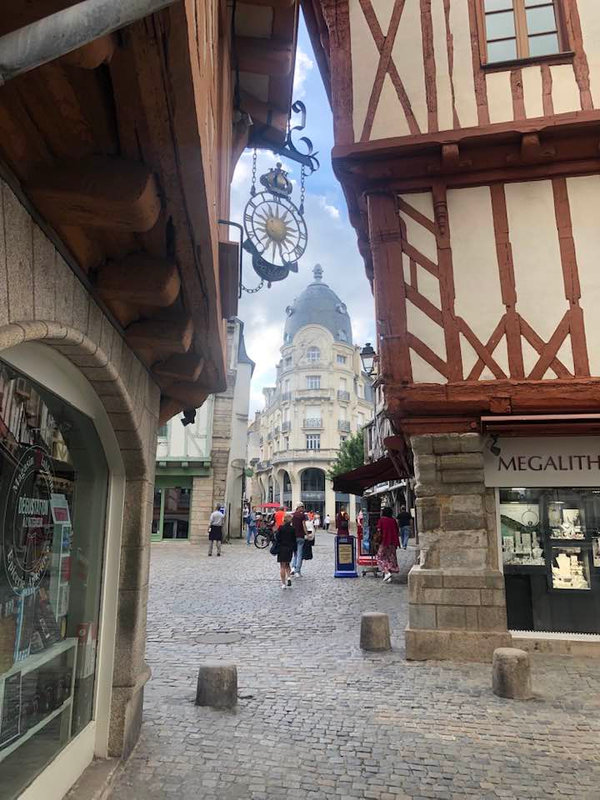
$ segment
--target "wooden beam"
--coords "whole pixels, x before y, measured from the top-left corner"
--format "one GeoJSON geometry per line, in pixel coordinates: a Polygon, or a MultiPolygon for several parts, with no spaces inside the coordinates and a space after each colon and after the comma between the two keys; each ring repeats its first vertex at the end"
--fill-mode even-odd
{"type": "Polygon", "coordinates": [[[179,295],[181,285],[177,267],[174,262],[151,257],[144,252],[131,254],[121,261],[110,261],[99,270],[97,285],[98,294],[106,301],[115,301],[153,307],[167,307],[173,304],[179,295]]]}
{"type": "Polygon", "coordinates": [[[295,3],[295,0],[239,0],[238,7],[241,5],[260,6],[265,6],[272,7],[276,9],[283,9],[292,7],[295,3]]]}
{"type": "Polygon", "coordinates": [[[204,402],[211,392],[209,388],[203,383],[194,383],[178,382],[169,387],[165,392],[168,397],[180,401],[182,409],[199,408],[204,402]]]}
{"type": "Polygon", "coordinates": [[[134,323],[127,328],[125,334],[128,344],[135,350],[141,350],[150,351],[157,356],[156,361],[161,354],[166,355],[177,353],[187,353],[191,346],[193,335],[193,325],[190,317],[183,313],[178,316],[171,315],[167,317],[157,317],[134,323]]]}
{"type": "Polygon", "coordinates": [[[287,40],[270,39],[240,36],[235,39],[234,47],[237,49],[238,63],[240,71],[267,75],[282,76],[289,75],[293,66],[293,54],[292,43],[287,40]]]}
{"type": "Polygon", "coordinates": [[[205,360],[196,353],[187,353],[185,354],[175,354],[163,362],[156,365],[153,370],[154,375],[156,376],[161,387],[165,388],[177,382],[186,382],[195,383],[199,378],[204,368],[205,360]]]}
{"type": "Polygon", "coordinates": [[[74,67],[90,70],[95,69],[101,65],[110,62],[116,47],[116,42],[113,35],[108,35],[99,38],[67,54],[60,59],[61,63],[74,67]]]}
{"type": "Polygon", "coordinates": [[[242,109],[248,113],[252,119],[254,125],[259,124],[263,126],[271,126],[283,131],[287,129],[288,111],[273,106],[258,99],[248,92],[243,90],[241,92],[241,103],[242,109]]]}
{"type": "Polygon", "coordinates": [[[229,319],[237,315],[238,309],[239,277],[239,245],[234,242],[219,242],[219,273],[222,314],[224,319],[229,319]]]}
{"type": "Polygon", "coordinates": [[[86,227],[133,232],[144,232],[151,229],[159,217],[161,205],[155,178],[144,164],[123,159],[100,156],[91,156],[82,159],[59,162],[55,166],[40,170],[26,185],[25,189],[40,212],[55,224],[81,225],[86,227]]]}

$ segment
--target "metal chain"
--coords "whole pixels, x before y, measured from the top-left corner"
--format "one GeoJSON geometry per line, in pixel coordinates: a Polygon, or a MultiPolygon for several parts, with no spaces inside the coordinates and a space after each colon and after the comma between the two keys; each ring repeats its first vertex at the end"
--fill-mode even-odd
{"type": "Polygon", "coordinates": [[[256,185],[257,163],[257,149],[255,148],[253,152],[252,169],[252,176],[250,194],[253,198],[256,193],[256,185]]]}
{"type": "Polygon", "coordinates": [[[305,167],[306,166],[302,165],[301,170],[301,189],[300,200],[299,211],[302,216],[304,215],[304,210],[305,188],[305,167]]]}
{"type": "Polygon", "coordinates": [[[249,294],[254,294],[260,291],[264,286],[265,281],[262,279],[256,288],[249,289],[242,284],[241,285],[242,290],[249,294]]]}

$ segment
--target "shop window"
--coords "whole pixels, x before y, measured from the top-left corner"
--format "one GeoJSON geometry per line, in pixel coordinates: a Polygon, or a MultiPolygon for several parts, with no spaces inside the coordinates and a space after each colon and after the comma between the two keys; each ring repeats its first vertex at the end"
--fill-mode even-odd
{"type": "Polygon", "coordinates": [[[191,497],[191,488],[171,487],[163,490],[165,494],[164,507],[163,532],[162,535],[164,539],[187,539],[189,534],[189,520],[191,497]]]}
{"type": "Polygon", "coordinates": [[[0,518],[3,522],[0,539],[0,796],[15,798],[92,719],[95,681],[108,471],[104,453],[92,420],[57,396],[0,362],[0,518]]]}
{"type": "Polygon", "coordinates": [[[513,488],[500,488],[499,493],[499,508],[503,565],[505,576],[509,628],[519,630],[564,631],[600,634],[600,489],[584,488],[513,488]],[[582,595],[590,598],[582,603],[582,595]]]}
{"type": "Polygon", "coordinates": [[[321,376],[306,376],[306,388],[310,390],[315,390],[321,388],[321,376]]]}
{"type": "Polygon", "coordinates": [[[486,63],[493,63],[546,56],[560,53],[564,49],[561,45],[560,17],[558,5],[559,0],[482,0],[482,16],[485,39],[486,63]]]}

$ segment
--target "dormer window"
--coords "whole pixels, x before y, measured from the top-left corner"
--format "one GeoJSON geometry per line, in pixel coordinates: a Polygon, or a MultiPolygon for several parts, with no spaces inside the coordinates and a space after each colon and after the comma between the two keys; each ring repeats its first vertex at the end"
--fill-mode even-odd
{"type": "Polygon", "coordinates": [[[566,48],[561,46],[561,38],[559,25],[558,0],[482,0],[483,22],[485,37],[486,62],[490,64],[501,62],[535,58],[557,54],[566,48]]]}

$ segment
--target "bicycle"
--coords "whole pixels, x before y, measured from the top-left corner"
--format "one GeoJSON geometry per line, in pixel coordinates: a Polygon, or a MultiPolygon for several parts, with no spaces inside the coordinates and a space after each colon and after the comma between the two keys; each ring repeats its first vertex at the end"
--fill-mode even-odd
{"type": "Polygon", "coordinates": [[[275,539],[275,534],[272,527],[266,525],[259,529],[255,535],[254,540],[254,545],[259,549],[263,549],[271,545],[275,539]]]}

